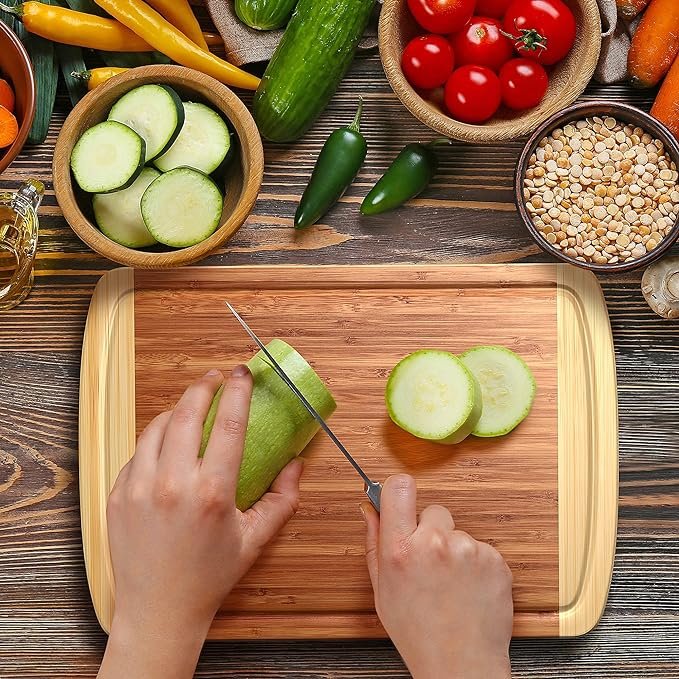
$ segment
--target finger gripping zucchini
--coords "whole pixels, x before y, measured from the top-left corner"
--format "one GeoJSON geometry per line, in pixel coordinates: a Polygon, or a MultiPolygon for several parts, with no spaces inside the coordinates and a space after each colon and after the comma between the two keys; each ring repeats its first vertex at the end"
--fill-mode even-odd
{"type": "Polygon", "coordinates": [[[271,30],[280,28],[287,23],[298,0],[235,0],[235,11],[239,19],[249,27],[258,30],[271,30]]]}
{"type": "Polygon", "coordinates": [[[374,0],[300,0],[280,42],[265,72],[253,101],[254,116],[262,135],[269,140],[277,142],[290,142],[302,136],[326,106],[353,59],[354,53],[372,12],[374,0]]]}

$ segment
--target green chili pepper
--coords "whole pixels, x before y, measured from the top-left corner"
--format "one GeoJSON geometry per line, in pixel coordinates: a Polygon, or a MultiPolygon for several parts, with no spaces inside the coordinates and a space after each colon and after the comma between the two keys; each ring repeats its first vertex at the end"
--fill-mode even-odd
{"type": "Polygon", "coordinates": [[[357,174],[365,159],[367,151],[367,143],[359,128],[363,105],[363,101],[360,97],[357,113],[351,125],[335,130],[327,139],[319,155],[309,183],[302,197],[295,215],[294,224],[296,228],[304,228],[317,222],[342,196],[357,174]]]}
{"type": "Polygon", "coordinates": [[[397,207],[421,193],[430,183],[438,167],[438,159],[433,149],[436,145],[443,143],[451,143],[446,139],[438,139],[427,144],[413,143],[405,146],[384,174],[363,200],[360,210],[363,215],[373,215],[388,211],[397,207]]]}

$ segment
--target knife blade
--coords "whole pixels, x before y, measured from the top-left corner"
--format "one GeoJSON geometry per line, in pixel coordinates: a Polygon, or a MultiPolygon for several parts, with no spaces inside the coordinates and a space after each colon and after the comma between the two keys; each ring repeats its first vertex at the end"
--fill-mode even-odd
{"type": "Polygon", "coordinates": [[[225,301],[227,307],[246,332],[259,348],[269,361],[272,368],[294,394],[335,445],[343,454],[365,483],[365,491],[368,498],[377,511],[380,512],[380,500],[382,485],[378,482],[372,481],[320,415],[304,396],[270,353],[264,344],[229,302],[225,301]]]}

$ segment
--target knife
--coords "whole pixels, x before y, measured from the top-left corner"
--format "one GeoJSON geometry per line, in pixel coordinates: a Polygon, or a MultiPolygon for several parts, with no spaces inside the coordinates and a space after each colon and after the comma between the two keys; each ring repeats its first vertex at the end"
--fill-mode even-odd
{"type": "Polygon", "coordinates": [[[357,472],[364,481],[366,495],[376,510],[380,512],[380,500],[382,485],[378,482],[372,481],[359,465],[320,415],[308,401],[284,371],[259,338],[227,300],[225,304],[239,323],[267,358],[272,368],[295,395],[309,413],[316,421],[357,472]]]}

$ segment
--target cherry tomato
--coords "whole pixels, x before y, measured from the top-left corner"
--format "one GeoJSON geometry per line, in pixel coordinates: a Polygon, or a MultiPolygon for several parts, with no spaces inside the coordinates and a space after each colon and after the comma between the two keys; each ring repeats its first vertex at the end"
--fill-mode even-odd
{"type": "Polygon", "coordinates": [[[502,100],[507,107],[516,110],[522,110],[534,107],[543,99],[549,85],[548,76],[544,68],[538,63],[532,60],[521,58],[508,61],[502,67],[499,74],[502,93],[502,100]]]}
{"type": "Polygon", "coordinates": [[[482,123],[492,117],[499,108],[501,101],[501,90],[499,78],[494,72],[486,67],[480,66],[466,65],[454,71],[447,82],[444,95],[446,105],[452,117],[462,122],[474,124],[482,123]]]}
{"type": "Polygon", "coordinates": [[[516,38],[515,49],[520,56],[532,59],[544,65],[552,65],[565,58],[574,44],[576,33],[576,24],[573,12],[560,0],[514,0],[507,10],[503,24],[504,31],[516,38]]]}
{"type": "Polygon", "coordinates": [[[478,16],[486,16],[501,19],[503,18],[507,9],[514,0],[478,0],[475,11],[478,16]]]}
{"type": "Polygon", "coordinates": [[[443,85],[451,74],[454,66],[453,50],[448,40],[441,35],[429,34],[413,38],[404,49],[401,62],[402,69],[408,81],[414,88],[431,89],[443,85]]]}
{"type": "Polygon", "coordinates": [[[469,23],[459,32],[452,36],[451,40],[456,60],[459,66],[468,64],[485,66],[497,72],[503,64],[512,58],[513,48],[511,41],[502,34],[500,21],[491,18],[473,17],[469,23]]]}
{"type": "Polygon", "coordinates": [[[427,31],[432,33],[447,34],[461,30],[470,19],[474,11],[476,0],[408,0],[408,5],[413,16],[419,25],[427,31]]]}

